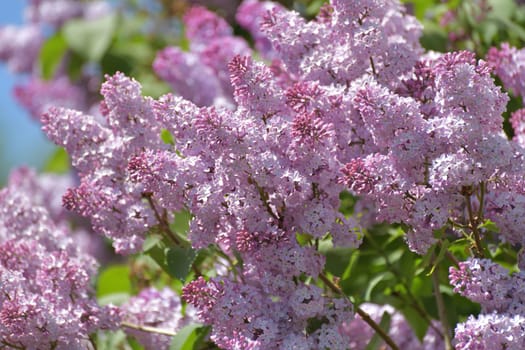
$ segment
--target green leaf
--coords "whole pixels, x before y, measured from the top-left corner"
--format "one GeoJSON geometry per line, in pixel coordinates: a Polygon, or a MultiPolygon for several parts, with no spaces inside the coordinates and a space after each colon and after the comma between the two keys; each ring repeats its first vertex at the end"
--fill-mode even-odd
{"type": "Polygon", "coordinates": [[[424,278],[419,276],[415,277],[414,277],[410,286],[410,290],[412,294],[418,297],[432,297],[433,295],[433,290],[432,285],[429,281],[428,278],[424,278]]]}
{"type": "Polygon", "coordinates": [[[512,18],[516,10],[516,2],[513,0],[488,0],[491,9],[490,12],[496,16],[501,18],[508,19],[512,18]]]}
{"type": "Polygon", "coordinates": [[[124,349],[127,342],[126,340],[127,336],[122,330],[118,330],[114,332],[106,332],[98,331],[96,339],[96,349],[101,350],[105,350],[124,349]]]}
{"type": "Polygon", "coordinates": [[[495,38],[498,33],[499,29],[499,27],[497,23],[493,21],[483,21],[479,26],[479,31],[481,32],[483,41],[486,45],[490,45],[495,38]]]}
{"type": "Polygon", "coordinates": [[[146,252],[152,249],[161,242],[163,237],[159,234],[154,233],[150,233],[146,238],[143,244],[142,251],[146,252]]]}
{"type": "Polygon", "coordinates": [[[449,249],[450,243],[448,240],[443,240],[441,245],[440,250],[436,258],[434,259],[432,268],[431,269],[427,274],[427,276],[431,276],[434,273],[435,269],[443,259],[447,250],[449,249]]]}
{"type": "Polygon", "coordinates": [[[62,148],[57,148],[45,165],[43,169],[44,172],[63,174],[69,172],[70,168],[70,163],[68,155],[66,151],[62,148]]]}
{"type": "Polygon", "coordinates": [[[353,267],[358,263],[358,260],[360,255],[360,251],[356,249],[352,255],[351,256],[349,262],[346,267],[344,271],[342,277],[341,275],[342,280],[345,280],[350,278],[351,276],[353,267]]]}
{"type": "Polygon", "coordinates": [[[505,27],[505,30],[513,35],[516,35],[520,40],[524,40],[525,42],[525,29],[524,29],[519,25],[515,23],[511,20],[505,17],[501,16],[494,15],[490,12],[487,16],[487,19],[495,21],[499,23],[505,27]]]}
{"type": "Polygon", "coordinates": [[[175,213],[175,217],[173,222],[170,224],[170,228],[177,233],[181,235],[185,235],[185,234],[189,229],[189,223],[191,219],[191,214],[189,211],[185,210],[181,210],[181,211],[175,213]]]}
{"type": "MultiPolygon", "coordinates": [[[[380,346],[383,341],[383,340],[378,333],[375,333],[365,349],[366,350],[373,350],[380,349],[380,346]]],[[[380,328],[388,334],[390,327],[391,320],[391,316],[388,312],[384,312],[381,319],[379,324],[380,328]]]]}
{"type": "Polygon", "coordinates": [[[131,75],[134,67],[133,65],[133,61],[128,58],[128,57],[115,54],[113,51],[109,51],[99,60],[102,68],[102,73],[112,75],[118,71],[123,73],[127,75],[131,75]]]}
{"type": "Polygon", "coordinates": [[[168,248],[166,256],[167,268],[167,272],[172,276],[182,281],[185,281],[188,275],[192,265],[197,255],[196,251],[190,246],[186,247],[181,247],[177,246],[168,248]]]}
{"type": "Polygon", "coordinates": [[[439,27],[436,23],[428,20],[423,20],[422,22],[424,29],[420,41],[423,47],[429,50],[432,50],[444,52],[447,50],[448,38],[446,33],[443,28],[439,27]]]}
{"type": "Polygon", "coordinates": [[[165,144],[172,145],[176,144],[172,134],[166,129],[162,129],[161,131],[161,135],[160,136],[162,140],[165,144]]]}
{"type": "Polygon", "coordinates": [[[499,227],[494,222],[489,219],[486,219],[483,223],[478,226],[479,229],[484,229],[490,232],[499,233],[500,231],[499,227]]]}
{"type": "Polygon", "coordinates": [[[382,282],[386,282],[390,280],[390,281],[394,279],[394,275],[389,271],[386,271],[379,274],[369,281],[367,288],[364,295],[364,300],[368,301],[372,300],[372,293],[375,288],[382,282]]]}
{"type": "Polygon", "coordinates": [[[198,349],[198,347],[204,340],[209,331],[209,327],[206,327],[200,324],[192,323],[180,329],[177,333],[173,338],[170,346],[170,350],[191,350],[198,349]]]}
{"type": "Polygon", "coordinates": [[[97,299],[98,304],[103,306],[111,304],[116,305],[121,305],[125,302],[129,300],[131,294],[127,293],[113,293],[101,297],[97,299]]]}
{"type": "Polygon", "coordinates": [[[99,19],[93,20],[74,19],[67,22],[63,28],[64,37],[69,47],[74,51],[89,61],[96,62],[100,61],[110,46],[117,26],[117,15],[110,15],[99,19]]]}
{"type": "Polygon", "coordinates": [[[172,91],[171,87],[165,82],[161,80],[151,72],[144,69],[134,72],[136,79],[141,82],[143,95],[152,97],[157,98],[163,95],[172,91]]]}
{"type": "Polygon", "coordinates": [[[42,46],[40,51],[38,63],[42,78],[46,80],[52,79],[56,71],[56,70],[62,61],[64,55],[67,50],[67,44],[65,39],[61,32],[57,32],[57,33],[49,38],[42,46]]]}
{"type": "Polygon", "coordinates": [[[401,311],[403,315],[410,325],[412,329],[418,338],[418,339],[422,340],[425,335],[427,331],[429,326],[428,322],[424,319],[412,308],[407,307],[402,310],[401,311]]]}
{"type": "Polygon", "coordinates": [[[131,283],[129,278],[130,274],[130,268],[126,265],[113,265],[103,270],[99,277],[97,283],[97,298],[105,296],[116,293],[122,293],[131,294],[131,283]]]}
{"type": "Polygon", "coordinates": [[[309,243],[310,243],[313,238],[314,237],[309,234],[305,233],[297,233],[296,235],[296,239],[299,245],[304,246],[309,243]]]}
{"type": "Polygon", "coordinates": [[[357,250],[350,248],[344,248],[338,247],[336,248],[332,248],[327,250],[325,254],[326,258],[326,270],[335,276],[342,277],[347,268],[351,261],[352,256],[357,250]]]}
{"type": "Polygon", "coordinates": [[[70,51],[71,55],[68,55],[68,60],[67,73],[70,80],[73,81],[79,80],[82,76],[83,72],[83,67],[87,60],[77,53],[73,51],[70,51]]]}

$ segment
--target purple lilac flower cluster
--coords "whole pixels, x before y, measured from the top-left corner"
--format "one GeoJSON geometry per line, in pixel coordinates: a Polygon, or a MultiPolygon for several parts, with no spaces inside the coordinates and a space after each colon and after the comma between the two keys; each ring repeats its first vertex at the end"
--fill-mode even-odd
{"type": "MultiPolygon", "coordinates": [[[[395,342],[401,349],[422,350],[439,350],[445,348],[439,322],[434,321],[430,327],[422,340],[418,339],[410,325],[404,317],[390,305],[380,305],[369,303],[361,304],[361,308],[366,311],[378,324],[386,314],[390,317],[389,334],[395,342]]],[[[365,349],[374,335],[374,331],[370,327],[358,314],[354,319],[344,324],[344,332],[350,336],[351,342],[347,348],[354,350],[365,349]]]]}
{"type": "Polygon", "coordinates": [[[30,76],[15,86],[14,94],[19,103],[36,119],[51,106],[58,105],[83,110],[90,109],[90,99],[97,89],[93,90],[93,79],[97,79],[93,74],[83,73],[82,79],[75,83],[69,79],[65,68],[64,59],[50,80],[42,79],[39,63],[39,54],[45,39],[52,33],[58,31],[65,22],[71,19],[80,18],[88,20],[98,18],[111,12],[111,6],[105,1],[100,0],[92,1],[70,0],[30,0],[24,12],[25,23],[21,26],[8,26],[0,27],[0,60],[6,62],[11,71],[30,76]]]}
{"type": "Polygon", "coordinates": [[[488,259],[477,259],[473,258],[459,264],[459,268],[450,268],[450,282],[454,287],[454,291],[482,305],[482,313],[476,317],[470,316],[466,322],[458,324],[455,331],[456,342],[456,349],[511,349],[516,350],[525,348],[525,321],[524,317],[525,305],[525,297],[522,292],[525,284],[525,273],[521,271],[517,273],[511,274],[504,268],[488,259]]]}
{"type": "MultiPolygon", "coordinates": [[[[166,95],[157,101],[141,96],[139,83],[120,74],[108,78],[102,89],[102,118],[64,109],[54,109],[43,116],[44,130],[53,141],[66,148],[81,176],[81,184],[67,193],[63,200],[67,207],[91,218],[95,229],[113,239],[116,250],[127,253],[139,250],[149,228],[159,224],[173,212],[186,208],[193,214],[188,237],[196,249],[216,243],[227,255],[239,254],[244,264],[236,277],[218,277],[207,282],[201,278],[191,283],[184,290],[184,299],[197,307],[200,318],[213,326],[211,339],[224,348],[288,348],[290,341],[308,348],[342,348],[351,341],[339,328],[352,316],[352,304],[344,298],[326,296],[303,276],[319,277],[324,265],[324,258],[311,246],[298,244],[295,233],[306,233],[315,239],[330,238],[335,246],[357,247],[360,241],[358,222],[339,213],[339,193],[347,187],[340,181],[339,169],[369,147],[375,151],[378,146],[357,142],[356,135],[371,139],[370,132],[353,106],[363,87],[369,85],[387,96],[394,77],[408,75],[421,50],[417,41],[421,27],[395,3],[364,3],[355,8],[337,0],[317,21],[306,22],[296,14],[276,6],[263,22],[264,31],[277,52],[272,68],[247,56],[236,55],[227,66],[231,82],[232,106],[198,106],[180,97],[166,95]],[[159,135],[163,128],[173,137],[173,144],[162,142],[159,135]],[[313,319],[321,324],[315,329],[306,331],[313,319]],[[401,61],[396,52],[405,54],[401,61]]],[[[186,18],[187,33],[193,40],[192,55],[209,50],[209,37],[230,39],[232,29],[201,8],[194,8],[186,18]]],[[[220,77],[224,66],[215,73],[220,77]]]]}
{"type": "Polygon", "coordinates": [[[0,325],[0,343],[2,347],[25,349],[84,349],[89,347],[90,340],[89,336],[100,329],[117,329],[120,319],[119,310],[112,306],[100,307],[95,300],[91,282],[97,271],[97,264],[93,257],[79,250],[70,236],[69,230],[61,218],[63,211],[50,202],[50,211],[42,204],[49,194],[41,188],[34,176],[24,168],[11,176],[9,186],[0,191],[0,325]]]}
{"type": "MultiPolygon", "coordinates": [[[[166,331],[175,332],[186,325],[192,320],[191,307],[185,309],[186,316],[182,316],[182,306],[179,298],[170,288],[165,288],[160,291],[150,287],[142,290],[138,295],[131,298],[120,307],[123,321],[132,323],[134,325],[145,326],[149,326],[166,331]]],[[[127,334],[133,337],[146,349],[151,349],[166,350],[170,348],[171,340],[171,336],[124,327],[124,329],[127,334]]]]}
{"type": "MultiPolygon", "coordinates": [[[[353,316],[353,307],[347,299],[325,294],[314,282],[323,272],[325,261],[313,244],[298,244],[296,233],[317,240],[329,240],[336,247],[358,247],[361,241],[359,216],[346,217],[338,212],[340,192],[350,190],[372,209],[375,220],[407,224],[409,248],[423,255],[436,242],[435,231],[446,227],[453,235],[475,236],[477,253],[482,254],[479,238],[491,238],[481,224],[490,218],[499,229],[496,240],[523,246],[523,159],[523,111],[516,112],[511,119],[517,136],[510,141],[502,131],[502,116],[509,98],[492,80],[492,68],[516,94],[521,94],[520,52],[507,46],[490,54],[486,63],[468,52],[425,53],[418,43],[422,26],[395,0],[332,1],[310,22],[283,7],[249,1],[240,7],[239,21],[251,31],[262,57],[272,61],[268,64],[256,59],[246,42],[234,36],[231,26],[202,7],[193,7],[184,19],[190,51],[171,47],[160,52],[153,67],[182,97],[169,94],[156,100],[142,96],[140,83],[119,73],[109,77],[102,87],[101,114],[90,115],[70,109],[54,108],[42,116],[44,130],[55,143],[67,149],[80,175],[80,184],[64,195],[65,206],[91,219],[94,229],[112,239],[117,252],[126,253],[139,252],[148,232],[156,226],[166,226],[174,213],[186,208],[193,215],[188,236],[195,249],[217,245],[231,260],[239,259],[243,265],[229,266],[233,273],[208,280],[201,277],[184,287],[183,299],[194,306],[201,321],[213,326],[211,339],[225,349],[286,349],[290,348],[343,349],[352,341],[344,326],[353,316]],[[172,135],[169,143],[160,139],[161,131],[172,135]],[[250,7],[254,20],[249,22],[250,7]]],[[[490,344],[519,348],[520,314],[501,309],[504,301],[493,299],[501,305],[486,308],[486,313],[458,326],[455,338],[459,349],[490,344]],[[493,321],[493,337],[480,339],[477,332],[493,321]]],[[[475,293],[476,283],[457,274],[450,277],[457,290],[483,305],[485,299],[475,293]]]]}

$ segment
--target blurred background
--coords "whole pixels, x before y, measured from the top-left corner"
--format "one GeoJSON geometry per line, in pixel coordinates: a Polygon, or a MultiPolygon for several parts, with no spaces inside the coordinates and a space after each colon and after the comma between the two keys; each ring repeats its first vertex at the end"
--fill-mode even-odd
{"type": "MultiPolygon", "coordinates": [[[[0,64],[0,185],[4,183],[7,175],[12,168],[18,165],[29,165],[34,167],[41,168],[46,161],[52,154],[54,147],[47,139],[40,130],[40,126],[35,120],[31,119],[27,111],[18,104],[14,98],[12,90],[15,83],[21,81],[25,78],[9,72],[6,64],[0,64]]],[[[2,1],[0,5],[0,26],[8,24],[20,25],[23,21],[23,12],[26,2],[17,0],[18,1],[2,1]]]]}

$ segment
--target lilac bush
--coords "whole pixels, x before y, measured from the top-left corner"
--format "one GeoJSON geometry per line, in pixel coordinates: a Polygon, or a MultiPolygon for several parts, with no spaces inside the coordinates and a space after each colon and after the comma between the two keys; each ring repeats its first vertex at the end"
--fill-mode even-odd
{"type": "MultiPolygon", "coordinates": [[[[522,280],[523,214],[524,109],[507,110],[512,96],[522,96],[523,52],[507,44],[489,50],[484,61],[469,51],[439,53],[422,48],[423,26],[395,0],[335,0],[323,5],[313,20],[278,4],[245,0],[238,9],[236,20],[251,36],[252,42],[235,34],[237,28],[203,6],[191,6],[180,21],[188,44],[172,43],[157,52],[151,60],[152,70],[174,90],[159,97],[144,96],[145,85],[121,71],[105,75],[97,106],[90,87],[98,78],[90,69],[74,87],[62,66],[45,84],[36,77],[31,86],[17,91],[17,96],[42,123],[45,134],[68,153],[79,180],[66,189],[46,190],[28,170],[20,170],[1,194],[6,239],[1,242],[3,275],[0,318],[6,326],[2,345],[14,347],[86,348],[98,330],[120,327],[146,349],[170,348],[172,336],[191,321],[210,326],[209,336],[201,337],[201,343],[227,349],[363,349],[373,345],[402,349],[521,349],[524,345],[522,280]],[[73,248],[66,213],[54,203],[58,191],[65,208],[89,219],[94,231],[110,240],[116,252],[124,255],[143,254],[167,272],[162,291],[151,288],[160,281],[150,281],[126,296],[119,309],[97,306],[90,281],[97,268],[89,254],[73,248]],[[368,271],[355,271],[353,266],[373,252],[370,271],[380,259],[384,269],[379,279],[365,280],[365,293],[352,294],[352,284],[361,285],[368,271]],[[409,249],[387,248],[401,236],[409,249]],[[63,315],[68,310],[74,317],[42,319],[40,314],[63,315]],[[446,301],[468,305],[457,312],[446,301]],[[188,228],[181,229],[180,218],[189,217],[188,228]],[[337,258],[347,265],[343,270],[332,261],[337,258]],[[18,257],[28,254],[35,257],[27,262],[18,257]],[[384,286],[382,297],[373,290],[384,286]],[[448,281],[442,270],[450,267],[448,281]],[[511,275],[502,265],[516,270],[511,275]]],[[[112,12],[100,2],[33,1],[28,9],[28,21],[59,29],[71,18],[92,18],[93,14],[112,12]]],[[[0,56],[16,71],[32,72],[37,50],[43,39],[42,32],[30,32],[0,50],[0,56]]]]}
{"type": "Polygon", "coordinates": [[[90,335],[100,329],[116,329],[121,321],[118,309],[111,305],[102,307],[97,304],[91,284],[91,280],[97,272],[97,264],[94,258],[77,247],[74,240],[59,214],[61,210],[51,203],[43,204],[46,188],[34,192],[29,183],[35,180],[24,170],[20,170],[8,187],[0,191],[0,322],[0,342],[3,348],[30,349],[86,349],[91,341],[90,335]]]}

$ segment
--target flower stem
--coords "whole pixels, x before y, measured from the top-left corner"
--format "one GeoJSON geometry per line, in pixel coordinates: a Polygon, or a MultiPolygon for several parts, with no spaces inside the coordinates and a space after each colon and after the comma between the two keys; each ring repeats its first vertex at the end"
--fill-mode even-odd
{"type": "Polygon", "coordinates": [[[122,323],[121,321],[121,326],[146,332],[153,333],[170,336],[175,336],[176,334],[175,332],[163,329],[135,324],[123,321],[122,323]]]}
{"type": "Polygon", "coordinates": [[[432,274],[432,279],[438,312],[441,323],[443,330],[444,339],[445,343],[445,350],[453,350],[451,339],[450,332],[450,327],[449,325],[444,302],[443,297],[440,291],[439,274],[439,266],[436,266],[432,274]]]}
{"type": "Polygon", "coordinates": [[[470,195],[465,195],[465,197],[466,205],[469,217],[470,225],[474,238],[475,242],[475,245],[478,257],[484,257],[484,253],[481,241],[480,234],[479,229],[478,231],[479,218],[474,216],[473,207],[472,209],[471,199],[470,195]]]}
{"type": "MultiPolygon", "coordinates": [[[[355,310],[357,314],[361,316],[361,317],[370,327],[376,331],[379,336],[390,346],[392,350],[400,350],[399,348],[388,334],[370,317],[370,315],[360,308],[355,305],[355,310]]],[[[336,285],[325,275],[322,273],[318,276],[325,284],[328,287],[334,292],[346,298],[347,297],[340,288],[336,285]]]]}

